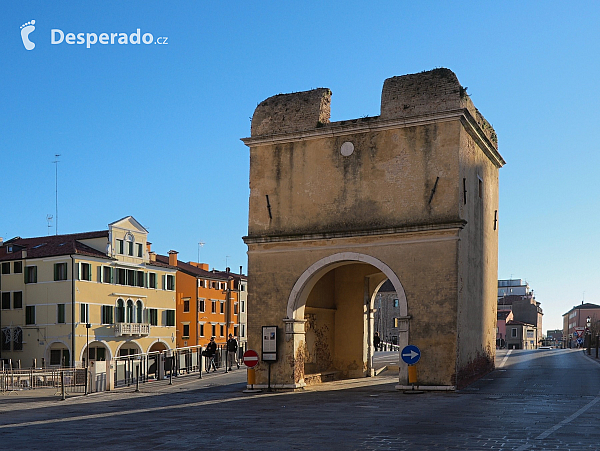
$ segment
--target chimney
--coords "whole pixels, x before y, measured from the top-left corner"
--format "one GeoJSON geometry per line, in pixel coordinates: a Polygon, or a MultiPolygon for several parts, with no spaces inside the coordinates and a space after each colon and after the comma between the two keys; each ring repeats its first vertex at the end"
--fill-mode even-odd
{"type": "Polygon", "coordinates": [[[240,276],[243,275],[242,270],[242,265],[240,265],[240,274],[239,272],[240,276]]]}
{"type": "Polygon", "coordinates": [[[231,272],[230,267],[226,267],[226,272],[229,273],[231,272]]]}
{"type": "Polygon", "coordinates": [[[156,253],[152,251],[149,251],[149,259],[151,262],[155,262],[156,260],[156,253]]]}
{"type": "Polygon", "coordinates": [[[149,254],[151,251],[151,245],[152,243],[147,241],[146,244],[146,249],[149,254]]]}
{"type": "Polygon", "coordinates": [[[207,271],[209,271],[209,267],[208,263],[201,263],[198,265],[200,269],[207,271]]]}
{"type": "Polygon", "coordinates": [[[168,252],[169,258],[169,265],[172,266],[177,267],[177,260],[178,252],[173,250],[171,250],[168,252]]]}

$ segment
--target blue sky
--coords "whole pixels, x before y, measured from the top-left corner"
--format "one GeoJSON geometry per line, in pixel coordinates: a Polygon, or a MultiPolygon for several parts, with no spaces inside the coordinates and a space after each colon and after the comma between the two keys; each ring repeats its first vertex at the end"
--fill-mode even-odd
{"type": "Polygon", "coordinates": [[[146,227],[156,252],[179,251],[181,260],[196,260],[199,240],[205,243],[199,258],[218,268],[243,266],[246,272],[246,248],[241,238],[247,231],[249,151],[239,139],[250,135],[250,119],[257,104],[271,95],[326,86],[332,90],[332,121],[379,115],[380,91],[385,78],[446,66],[454,71],[476,105],[497,130],[500,152],[508,163],[500,172],[500,231],[499,278],[523,278],[528,280],[545,312],[543,329],[562,328],[561,315],[581,301],[600,303],[598,248],[599,152],[594,133],[600,120],[599,72],[600,3],[596,2],[289,2],[110,1],[94,2],[3,1],[0,5],[0,139],[3,189],[0,237],[47,235],[47,214],[55,215],[55,154],[60,154],[58,169],[58,233],[70,233],[103,229],[112,221],[131,214],[146,227]],[[167,44],[89,45],[51,44],[51,28],[74,33],[133,32],[168,38],[167,44]],[[29,36],[36,47],[28,52],[22,44],[20,26],[35,19],[35,29],[29,36]]]}

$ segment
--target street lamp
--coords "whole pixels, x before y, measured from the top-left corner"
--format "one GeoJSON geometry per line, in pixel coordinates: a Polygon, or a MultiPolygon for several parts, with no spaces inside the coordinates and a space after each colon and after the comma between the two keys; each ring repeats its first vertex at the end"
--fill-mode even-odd
{"type": "Polygon", "coordinates": [[[586,335],[588,347],[588,355],[591,355],[591,330],[590,328],[591,324],[591,320],[590,316],[587,316],[586,321],[586,335]]]}

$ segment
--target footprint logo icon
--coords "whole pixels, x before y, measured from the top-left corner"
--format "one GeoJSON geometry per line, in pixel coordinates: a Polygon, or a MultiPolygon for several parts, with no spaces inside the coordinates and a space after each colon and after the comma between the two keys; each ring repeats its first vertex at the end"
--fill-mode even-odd
{"type": "Polygon", "coordinates": [[[24,47],[28,50],[31,50],[35,48],[35,44],[29,40],[29,34],[35,30],[35,20],[31,20],[31,21],[21,25],[21,35],[24,47]]]}

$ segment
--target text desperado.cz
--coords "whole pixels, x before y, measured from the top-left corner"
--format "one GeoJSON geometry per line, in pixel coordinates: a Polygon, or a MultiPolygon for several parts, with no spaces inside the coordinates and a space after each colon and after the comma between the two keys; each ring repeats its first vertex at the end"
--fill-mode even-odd
{"type": "Polygon", "coordinates": [[[145,33],[142,35],[139,27],[136,32],[130,34],[124,33],[101,33],[98,35],[95,33],[65,33],[59,29],[51,29],[51,44],[60,44],[64,42],[68,44],[86,44],[87,49],[97,43],[105,45],[112,44],[150,44],[154,43],[164,45],[168,44],[168,37],[158,37],[155,42],[153,33],[145,33]]]}

